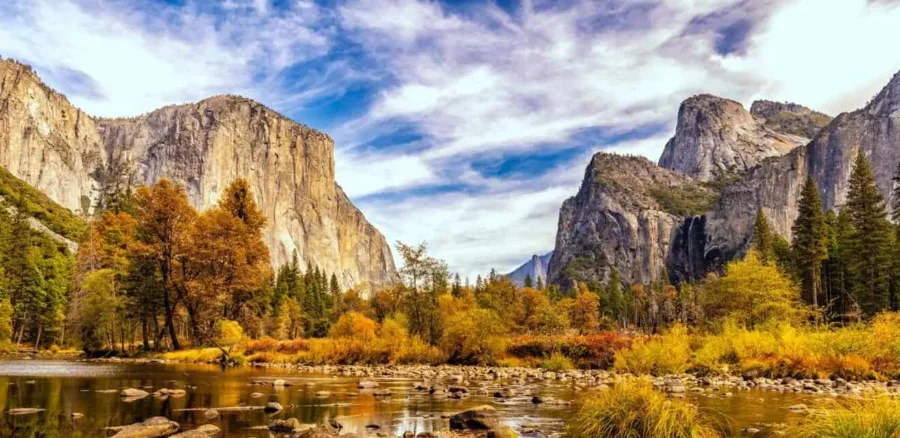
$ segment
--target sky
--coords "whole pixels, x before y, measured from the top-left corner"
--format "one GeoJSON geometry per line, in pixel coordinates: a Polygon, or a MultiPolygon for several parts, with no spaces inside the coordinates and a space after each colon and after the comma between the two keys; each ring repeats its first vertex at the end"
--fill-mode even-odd
{"type": "Polygon", "coordinates": [[[330,134],[335,140],[337,181],[366,216],[392,242],[428,242],[430,253],[447,261],[451,270],[470,278],[494,268],[501,273],[553,248],[560,205],[577,191],[590,156],[600,151],[642,155],[657,160],[667,139],[673,135],[679,103],[694,94],[711,93],[748,104],[757,99],[797,102],[832,115],[862,107],[900,68],[895,42],[900,41],[900,0],[671,0],[550,1],[288,0],[6,0],[0,3],[0,55],[31,64],[46,82],[89,113],[98,116],[135,116],[168,104],[196,101],[215,94],[240,94],[256,99],[297,121],[330,134]]]}

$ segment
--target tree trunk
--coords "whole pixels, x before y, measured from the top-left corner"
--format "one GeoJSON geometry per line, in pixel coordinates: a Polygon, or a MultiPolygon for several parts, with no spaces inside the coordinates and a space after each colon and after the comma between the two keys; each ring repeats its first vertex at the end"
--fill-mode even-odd
{"type": "Polygon", "coordinates": [[[39,328],[38,333],[36,338],[35,347],[34,347],[36,351],[40,348],[39,347],[42,335],[42,324],[39,324],[39,328]]]}
{"type": "Polygon", "coordinates": [[[148,325],[147,316],[143,314],[142,319],[142,335],[143,347],[145,351],[149,351],[150,349],[148,334],[148,325]]]}
{"type": "Polygon", "coordinates": [[[181,349],[174,324],[174,303],[171,302],[169,292],[169,276],[168,267],[163,264],[161,271],[162,277],[164,309],[166,323],[165,324],[168,330],[173,350],[179,350],[181,349]]]}

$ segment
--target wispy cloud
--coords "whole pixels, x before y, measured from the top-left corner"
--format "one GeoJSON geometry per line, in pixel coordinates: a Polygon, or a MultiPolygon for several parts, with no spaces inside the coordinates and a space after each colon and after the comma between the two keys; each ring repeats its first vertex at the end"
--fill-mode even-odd
{"type": "Polygon", "coordinates": [[[0,5],[0,54],[30,62],[53,85],[86,110],[97,115],[133,115],[167,104],[201,99],[211,94],[238,93],[253,97],[297,119],[326,129],[336,138],[337,180],[390,240],[429,241],[433,252],[470,278],[493,267],[502,271],[553,247],[559,205],[576,191],[591,153],[601,150],[640,154],[656,160],[672,130],[680,101],[702,91],[749,103],[757,98],[795,101],[832,113],[859,108],[900,66],[900,59],[891,55],[900,36],[900,4],[887,1],[844,0],[823,6],[821,0],[671,0],[544,1],[443,3],[435,0],[369,0],[307,1],[229,0],[215,3],[192,0],[178,4],[120,0],[14,0],[0,5]]]}

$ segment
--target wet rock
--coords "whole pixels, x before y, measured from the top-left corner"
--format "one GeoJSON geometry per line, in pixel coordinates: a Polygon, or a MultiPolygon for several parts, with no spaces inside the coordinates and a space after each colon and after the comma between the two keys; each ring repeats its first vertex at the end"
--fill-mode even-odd
{"type": "Polygon", "coordinates": [[[293,383],[290,382],[283,379],[277,379],[273,381],[273,386],[278,387],[282,387],[293,386],[293,383]]]}
{"type": "Polygon", "coordinates": [[[451,416],[449,420],[450,428],[458,430],[493,430],[498,424],[498,413],[494,407],[487,405],[477,407],[466,410],[451,416]]]}
{"type": "Polygon", "coordinates": [[[263,393],[255,392],[253,393],[251,393],[250,396],[252,398],[259,398],[264,396],[264,394],[263,393]]]}
{"type": "Polygon", "coordinates": [[[14,408],[7,411],[9,415],[25,415],[32,414],[45,411],[45,409],[39,408],[14,408]]]}
{"type": "Polygon", "coordinates": [[[210,424],[205,424],[195,429],[173,435],[169,438],[206,438],[215,436],[219,434],[221,430],[217,426],[210,424]]]}
{"type": "Polygon", "coordinates": [[[533,396],[531,402],[534,404],[541,404],[544,402],[542,398],[539,396],[533,396]]]}
{"type": "Polygon", "coordinates": [[[116,431],[112,438],[152,438],[169,436],[177,432],[180,428],[179,424],[164,417],[153,417],[143,422],[116,428],[109,428],[116,431]]]}
{"type": "Polygon", "coordinates": [[[279,432],[288,432],[299,431],[302,427],[302,423],[298,419],[294,418],[290,418],[286,419],[280,419],[274,420],[268,424],[268,430],[279,432]]]}
{"type": "Polygon", "coordinates": [[[371,380],[360,380],[358,383],[357,388],[362,389],[371,389],[379,387],[379,383],[375,381],[371,380]]]}
{"type": "Polygon", "coordinates": [[[264,410],[265,412],[270,413],[278,412],[284,409],[283,408],[283,407],[280,403],[272,401],[274,402],[269,402],[265,404],[264,410]]]}
{"type": "Polygon", "coordinates": [[[315,396],[321,398],[327,398],[332,396],[332,393],[329,391],[319,391],[315,393],[315,396]]]}
{"type": "Polygon", "coordinates": [[[389,397],[393,394],[392,393],[390,389],[384,388],[386,389],[377,389],[372,393],[376,397],[389,397]]]}
{"type": "Polygon", "coordinates": [[[148,396],[149,394],[148,392],[140,389],[132,388],[126,388],[121,391],[120,396],[126,399],[138,399],[143,398],[148,396]]]}

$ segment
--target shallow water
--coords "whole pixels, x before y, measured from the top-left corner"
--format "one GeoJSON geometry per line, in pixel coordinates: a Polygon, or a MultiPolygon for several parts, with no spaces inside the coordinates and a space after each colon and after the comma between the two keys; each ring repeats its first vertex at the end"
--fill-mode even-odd
{"type": "MultiPolygon", "coordinates": [[[[489,396],[474,395],[464,400],[436,399],[413,389],[414,378],[376,378],[382,388],[391,388],[393,396],[386,399],[375,398],[370,391],[356,389],[358,378],[307,374],[286,370],[243,367],[225,370],[209,365],[135,364],[106,364],[66,361],[13,360],[0,362],[0,407],[5,412],[0,419],[0,437],[85,437],[106,436],[103,427],[125,425],[160,415],[178,422],[185,431],[206,423],[216,424],[227,437],[268,437],[270,432],[252,428],[266,425],[273,419],[295,417],[305,424],[334,419],[344,426],[343,431],[374,437],[378,431],[395,437],[406,431],[420,432],[447,429],[448,423],[440,415],[488,403],[500,411],[503,421],[518,431],[538,425],[538,429],[547,432],[560,430],[564,421],[571,416],[573,407],[535,406],[526,398],[513,402],[499,403],[489,396]],[[218,419],[206,420],[200,411],[179,411],[180,409],[236,406],[242,404],[262,406],[269,401],[280,402],[286,409],[273,415],[262,411],[222,412],[218,419]],[[131,402],[123,402],[118,392],[126,387],[143,388],[149,392],[162,388],[187,389],[186,396],[162,400],[151,396],[131,402]],[[269,380],[282,377],[295,385],[283,388],[250,384],[255,380],[269,380]],[[6,413],[10,408],[46,408],[38,414],[13,416],[6,413]],[[316,391],[331,391],[332,397],[316,398],[316,391]],[[71,413],[84,413],[84,418],[72,420],[71,413]],[[250,398],[253,392],[263,393],[264,397],[250,398]],[[379,429],[366,428],[377,424],[379,429]]],[[[688,394],[686,398],[708,413],[725,419],[735,431],[762,423],[793,422],[799,415],[788,412],[787,407],[799,403],[812,404],[814,396],[775,393],[755,390],[736,392],[730,398],[715,394],[688,394]]],[[[536,394],[572,401],[578,395],[567,383],[535,384],[525,386],[536,394]]],[[[471,382],[474,388],[482,382],[471,382]]]]}

